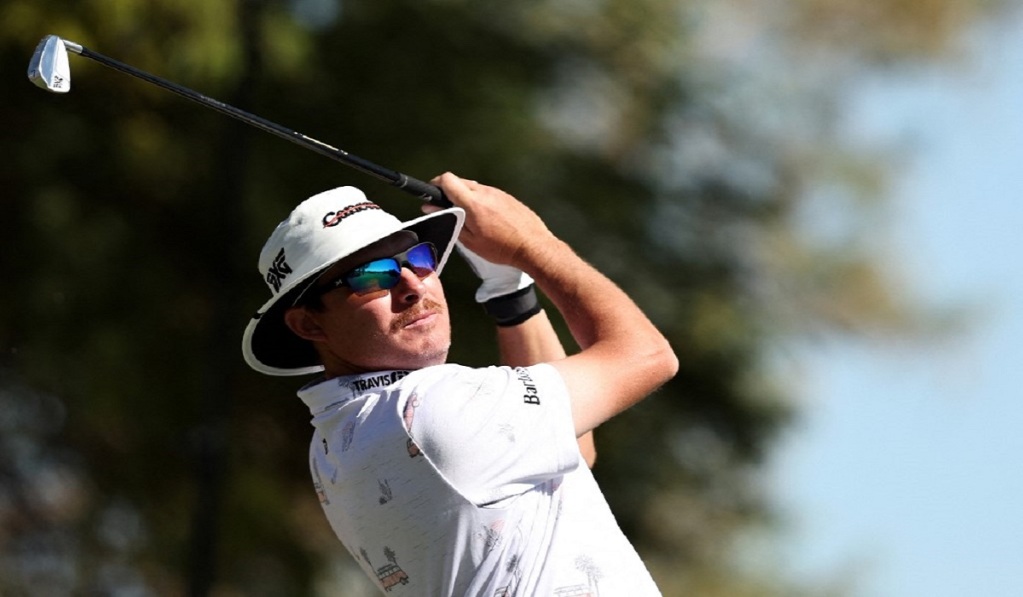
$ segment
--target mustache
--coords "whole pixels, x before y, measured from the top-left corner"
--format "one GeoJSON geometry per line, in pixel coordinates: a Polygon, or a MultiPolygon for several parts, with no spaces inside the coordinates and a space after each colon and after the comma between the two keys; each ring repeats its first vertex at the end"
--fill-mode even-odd
{"type": "Polygon", "coordinates": [[[415,305],[398,314],[396,318],[391,322],[390,329],[392,333],[399,331],[407,325],[411,323],[426,313],[433,312],[438,314],[442,314],[446,311],[443,305],[429,298],[424,298],[415,305]]]}

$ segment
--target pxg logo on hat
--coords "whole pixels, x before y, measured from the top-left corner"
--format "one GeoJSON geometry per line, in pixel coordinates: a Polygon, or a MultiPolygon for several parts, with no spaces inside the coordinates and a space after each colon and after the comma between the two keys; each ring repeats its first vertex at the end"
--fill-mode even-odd
{"type": "Polygon", "coordinates": [[[282,247],[280,251],[273,261],[267,272],[265,279],[268,285],[270,285],[274,293],[279,292],[282,283],[288,274],[294,273],[292,269],[287,263],[285,253],[285,249],[282,247]]]}

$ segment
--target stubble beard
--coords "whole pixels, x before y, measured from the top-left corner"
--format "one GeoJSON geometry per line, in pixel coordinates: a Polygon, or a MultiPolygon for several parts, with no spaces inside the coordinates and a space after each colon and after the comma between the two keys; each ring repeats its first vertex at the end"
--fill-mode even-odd
{"type": "MultiPolygon", "coordinates": [[[[427,335],[409,356],[416,362],[421,364],[416,368],[445,363],[450,347],[450,325],[447,321],[448,314],[446,307],[442,304],[429,298],[423,298],[417,305],[402,312],[391,322],[390,331],[392,335],[399,336],[406,326],[414,321],[425,312],[432,311],[438,319],[433,329],[425,331],[427,335]],[[439,337],[440,331],[435,328],[440,325],[448,330],[443,339],[439,337]]],[[[412,348],[406,345],[405,349],[412,348]]]]}

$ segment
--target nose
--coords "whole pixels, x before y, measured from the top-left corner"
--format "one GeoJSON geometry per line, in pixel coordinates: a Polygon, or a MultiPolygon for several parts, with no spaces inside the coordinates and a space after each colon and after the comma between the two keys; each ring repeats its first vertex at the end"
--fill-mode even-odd
{"type": "Polygon", "coordinates": [[[392,291],[392,296],[405,303],[413,304],[421,300],[426,290],[423,280],[410,269],[404,266],[401,271],[401,278],[398,285],[392,291]]]}

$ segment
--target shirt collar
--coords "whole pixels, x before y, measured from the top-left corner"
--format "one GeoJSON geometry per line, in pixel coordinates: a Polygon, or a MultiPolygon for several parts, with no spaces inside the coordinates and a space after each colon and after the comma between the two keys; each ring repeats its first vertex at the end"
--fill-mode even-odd
{"type": "Polygon", "coordinates": [[[370,372],[347,376],[340,376],[335,378],[314,380],[300,389],[298,395],[314,415],[342,405],[353,399],[371,392],[376,389],[390,386],[407,375],[410,371],[400,370],[370,372]]]}

